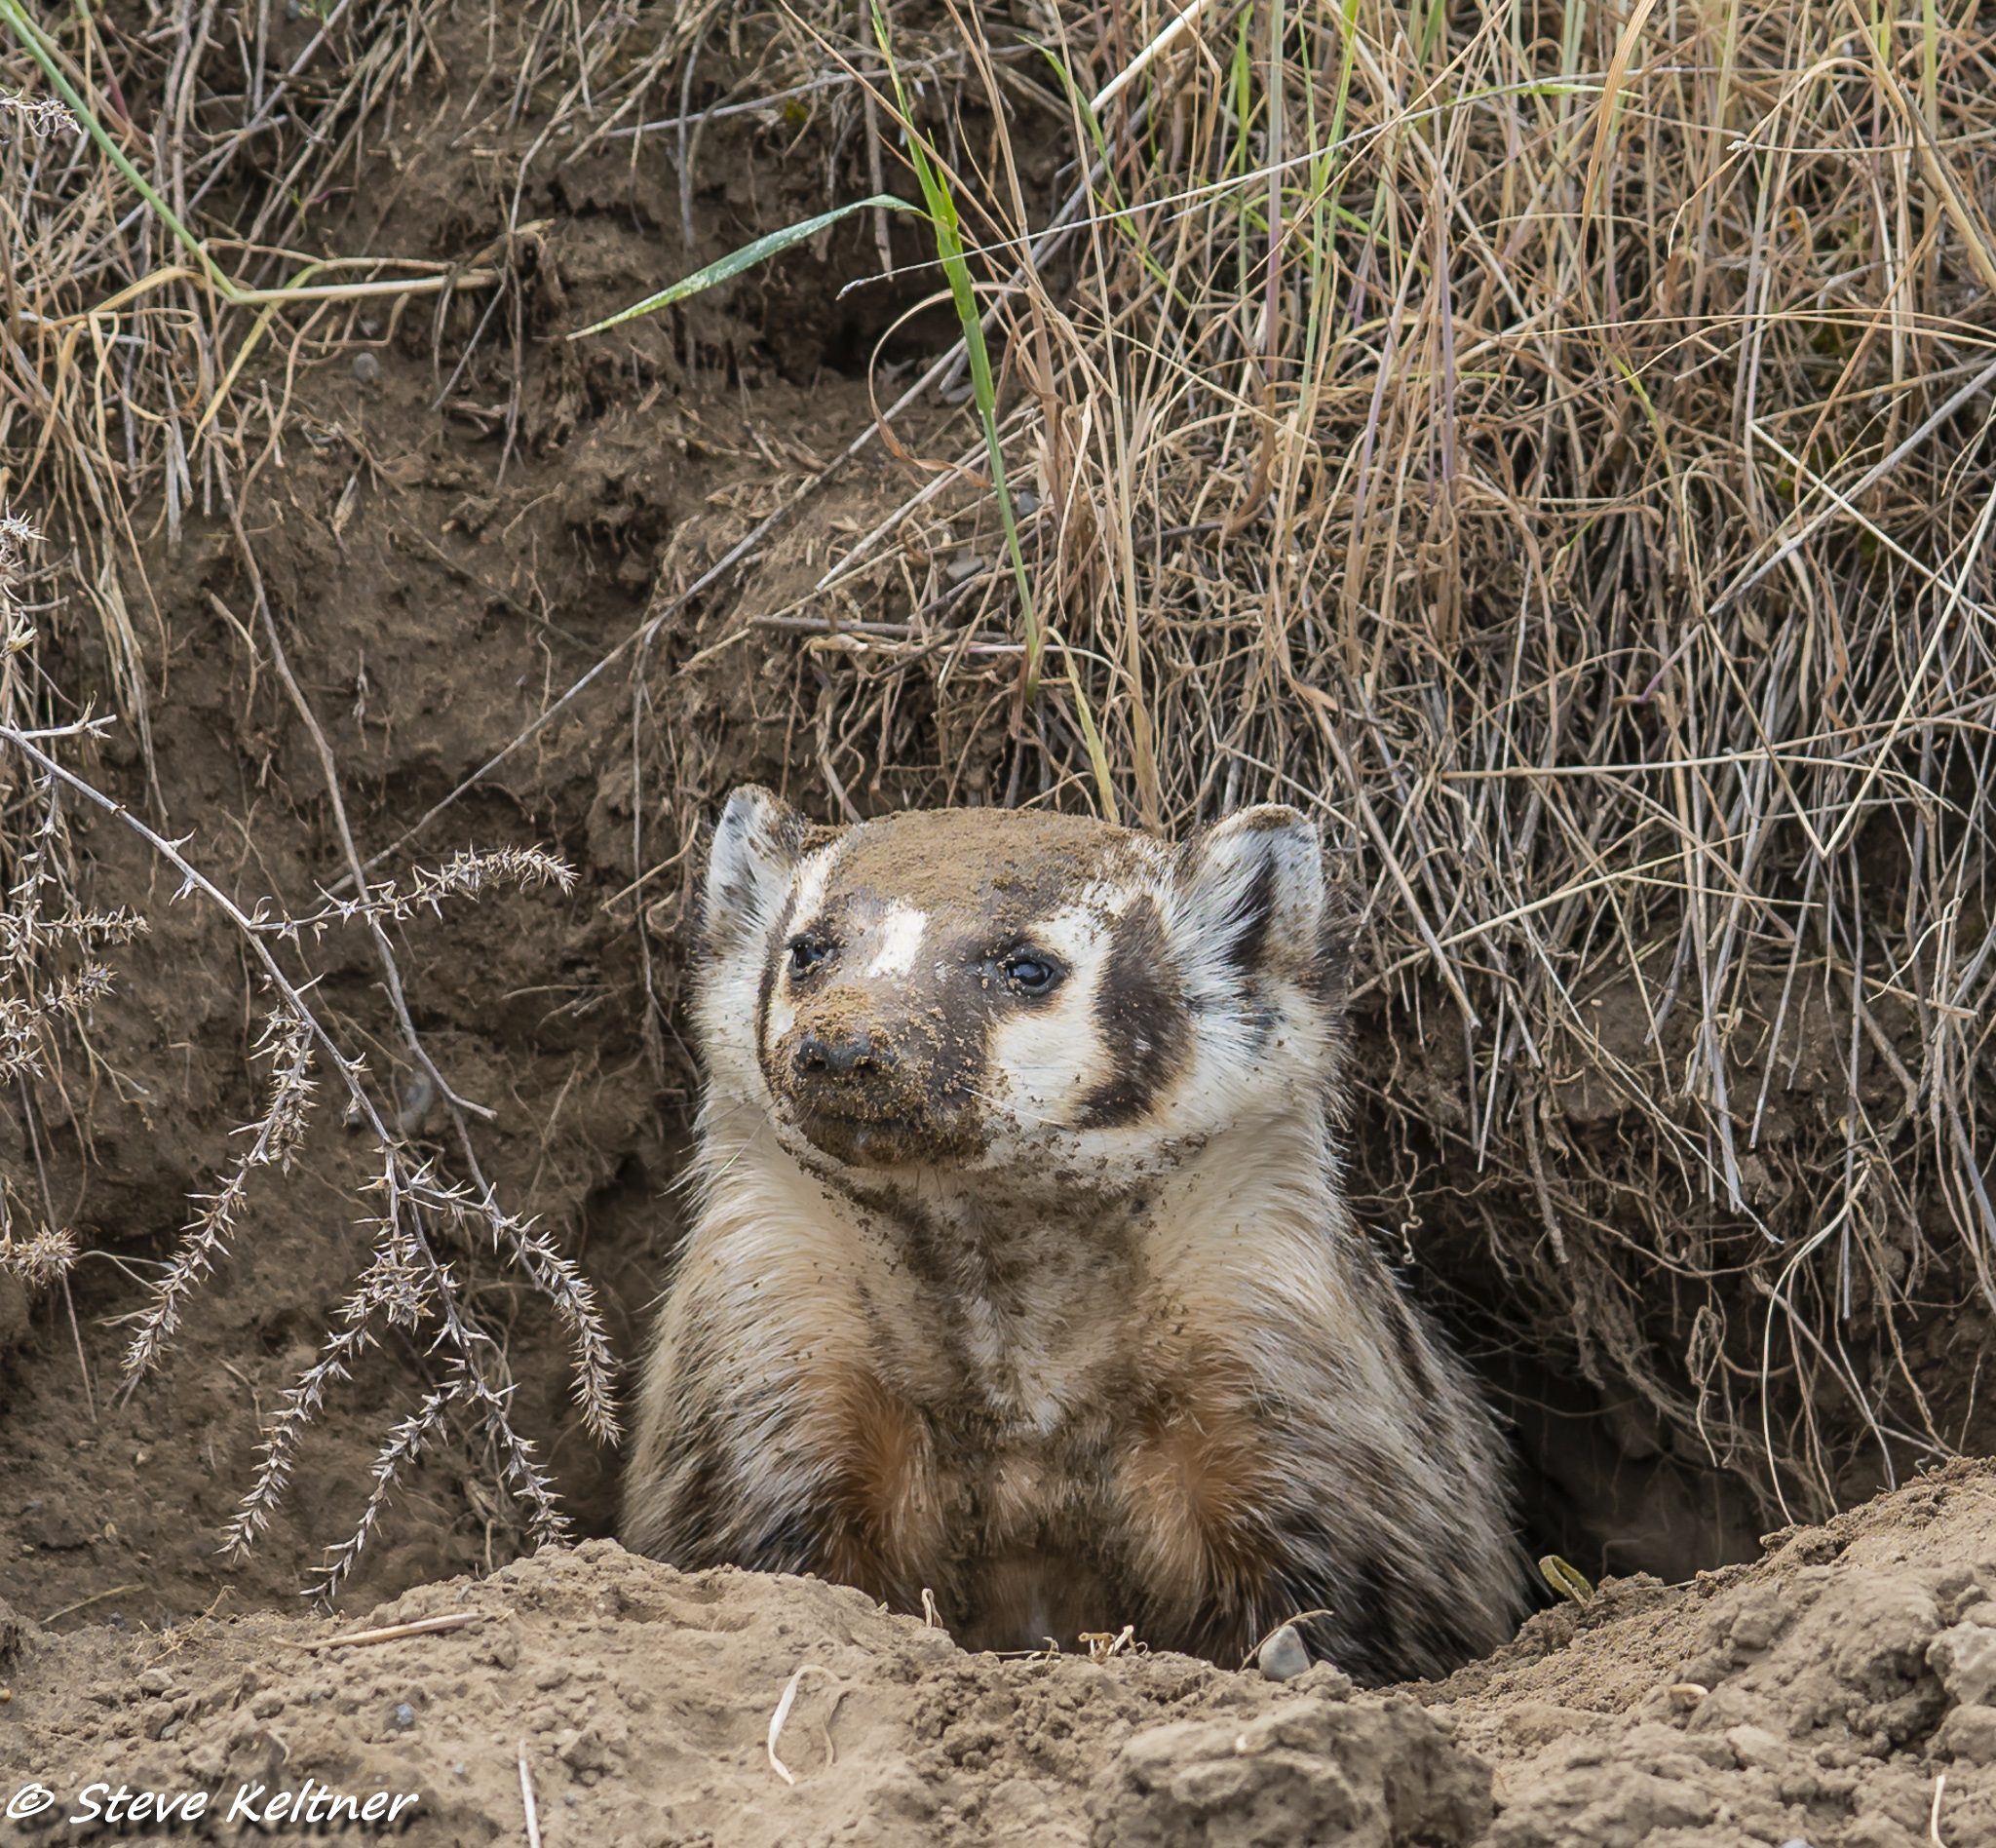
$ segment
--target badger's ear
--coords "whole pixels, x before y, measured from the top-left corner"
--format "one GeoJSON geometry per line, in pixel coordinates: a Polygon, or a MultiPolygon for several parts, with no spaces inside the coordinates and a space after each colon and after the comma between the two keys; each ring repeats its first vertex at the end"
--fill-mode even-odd
{"type": "Polygon", "coordinates": [[[1285,964],[1300,977],[1320,961],[1325,907],[1324,856],[1318,828],[1297,810],[1284,805],[1262,805],[1244,810],[1185,841],[1176,852],[1174,869],[1186,938],[1208,955],[1247,973],[1285,964]]]}
{"type": "Polygon", "coordinates": [[[710,948],[721,948],[767,931],[778,913],[802,852],[808,826],[803,815],[764,788],[747,784],[732,791],[716,823],[709,856],[702,905],[702,933],[710,948]]]}

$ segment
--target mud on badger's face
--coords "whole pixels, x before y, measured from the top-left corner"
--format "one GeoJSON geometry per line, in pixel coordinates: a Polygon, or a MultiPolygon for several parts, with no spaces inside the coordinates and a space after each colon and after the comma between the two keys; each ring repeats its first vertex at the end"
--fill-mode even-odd
{"type": "Polygon", "coordinates": [[[992,810],[911,812],[842,829],[817,828],[767,790],[745,787],[732,794],[715,828],[703,903],[707,964],[696,1007],[716,1106],[760,1105],[786,1144],[814,1167],[955,1169],[1132,1185],[1248,1117],[1301,1109],[1322,1091],[1333,1051],[1336,952],[1328,940],[1322,853],[1315,828],[1290,808],[1250,808],[1174,849],[1108,825],[1041,813],[992,810]]]}

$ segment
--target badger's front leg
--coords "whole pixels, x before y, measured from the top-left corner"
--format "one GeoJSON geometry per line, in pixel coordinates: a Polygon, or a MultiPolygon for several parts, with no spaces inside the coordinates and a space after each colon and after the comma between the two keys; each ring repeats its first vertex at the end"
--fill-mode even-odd
{"type": "Polygon", "coordinates": [[[731,1357],[755,1357],[746,1365],[717,1363],[717,1331],[693,1332],[668,1325],[649,1370],[624,1520],[626,1545],[687,1569],[722,1564],[816,1576],[860,1588],[897,1612],[919,1612],[923,1588],[940,1584],[947,1568],[931,1434],[867,1367],[776,1351],[768,1327],[741,1331],[731,1357]]]}
{"type": "Polygon", "coordinates": [[[759,1132],[727,1152],[726,1188],[715,1188],[687,1238],[663,1308],[639,1401],[622,1526],[626,1545],[687,1569],[722,1564],[815,1575],[860,1587],[900,1612],[918,1612],[924,1586],[940,1586],[948,1554],[932,1428],[880,1379],[876,1317],[887,1277],[864,1226],[771,1148],[759,1132]]]}
{"type": "MultiPolygon", "coordinates": [[[[1294,1619],[1313,1656],[1332,1661],[1366,1685],[1442,1673],[1501,1641],[1521,1558],[1504,1523],[1493,1431],[1381,1266],[1359,1250],[1341,1279],[1345,1316],[1362,1311],[1369,1339],[1356,1356],[1330,1324],[1295,1321],[1250,1355],[1225,1333],[1209,1329],[1159,1371],[1171,1384],[1132,1434],[1118,1481],[1140,1636],[1151,1643],[1240,1665],[1277,1626],[1294,1619]]],[[[1329,1277],[1317,1300],[1335,1301],[1329,1277]]]]}
{"type": "Polygon", "coordinates": [[[1244,1662],[1263,1634],[1289,1617],[1323,1606],[1315,1574],[1285,1509],[1283,1446],[1255,1416],[1246,1394],[1210,1377],[1143,1417],[1117,1477],[1133,1610],[1139,1636],[1154,1645],[1191,1651],[1231,1666],[1244,1662]]]}

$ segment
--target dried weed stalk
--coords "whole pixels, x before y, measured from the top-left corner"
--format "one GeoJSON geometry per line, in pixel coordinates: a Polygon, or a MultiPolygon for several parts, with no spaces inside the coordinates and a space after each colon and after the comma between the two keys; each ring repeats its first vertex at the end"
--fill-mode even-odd
{"type": "MultiPolygon", "coordinates": [[[[170,548],[179,546],[190,515],[233,520],[271,653],[323,759],[352,862],[337,780],[322,732],[288,667],[238,514],[280,450],[290,395],[244,388],[254,361],[272,353],[280,370],[354,337],[362,315],[385,311],[391,330],[414,302],[434,314],[435,339],[461,347],[441,403],[480,342],[519,323],[518,201],[489,243],[449,263],[339,252],[300,270],[291,247],[317,245],[311,214],[391,129],[413,84],[435,77],[441,0],[337,0],[281,23],[251,8],[154,31],[96,13],[8,0],[0,8],[0,92],[17,100],[0,131],[0,453],[20,460],[5,490],[53,511],[57,556],[37,580],[37,608],[95,612],[116,709],[136,739],[157,811],[147,652],[163,632],[133,510],[149,504],[170,548]],[[81,118],[51,94],[51,63],[78,101],[81,118]],[[237,217],[216,237],[210,214],[225,199],[237,217]]],[[[419,1412],[386,1439],[360,1529],[329,1557],[320,1590],[335,1590],[419,1446],[448,1420],[466,1428],[541,1540],[561,1527],[545,1473],[507,1410],[511,1388],[503,1349],[475,1314],[452,1255],[476,1245],[520,1272],[554,1305],[577,1351],[577,1401],[585,1428],[606,1440],[616,1430],[608,1343],[587,1280],[543,1233],[500,1206],[480,1169],[468,1115],[414,1031],[386,927],[491,887],[569,886],[566,864],[534,849],[483,850],[300,910],[238,907],[167,838],[60,759],[92,732],[36,666],[31,612],[15,606],[12,570],[0,624],[0,872],[13,882],[0,931],[0,1082],[24,1084],[109,980],[89,952],[144,923],[48,902],[67,881],[62,803],[91,801],[110,811],[241,933],[267,990],[267,1105],[194,1217],[135,1328],[127,1359],[132,1382],[158,1359],[211,1268],[250,1223],[250,1192],[258,1171],[282,1167],[307,1130],[319,1082],[344,1095],[346,1120],[375,1138],[377,1248],[318,1362],[288,1392],[231,1540],[244,1546],[268,1522],[325,1390],[388,1329],[417,1332],[438,1376],[419,1412]],[[381,1108],[308,1001],[311,981],[279,961],[336,926],[368,932],[411,1059],[451,1119],[462,1182],[410,1154],[398,1110],[381,1108]]],[[[481,99],[491,121],[510,121],[552,81],[561,88],[560,125],[582,96],[637,103],[690,39],[668,34],[647,65],[621,53],[633,18],[609,8],[590,26],[553,0],[533,16],[494,16],[518,87],[481,99]]],[[[0,1261],[40,1285],[73,1261],[74,1240],[10,1194],[0,1194],[0,1261]]],[[[19,553],[34,535],[18,522],[0,528],[0,543],[19,553]]]]}
{"type": "MultiPolygon", "coordinates": [[[[0,867],[14,864],[0,927],[0,1081],[20,1085],[41,1074],[63,1022],[80,1020],[110,986],[109,968],[95,960],[52,974],[57,958],[134,939],[146,926],[133,913],[46,908],[61,795],[80,798],[117,817],[179,878],[178,896],[202,894],[240,934],[273,1001],[255,1050],[267,1068],[267,1101],[212,1190],[199,1195],[179,1247],[134,1318],[125,1363],[128,1393],[163,1358],[205,1281],[251,1222],[251,1179],[265,1168],[285,1172],[308,1134],[323,1070],[337,1079],[352,1120],[371,1134],[375,1154],[370,1253],[321,1355],[288,1390],[266,1434],[257,1475],[226,1535],[227,1551],[240,1554],[266,1528],[293,1474],[302,1441],[333,1386],[391,1329],[418,1340],[435,1377],[418,1409],[392,1427],[376,1455],[368,1497],[353,1535],[330,1550],[313,1592],[329,1600],[338,1591],[411,1462],[454,1418],[466,1424],[491,1460],[495,1478],[522,1510],[534,1545],[566,1530],[547,1473],[507,1408],[512,1390],[503,1348],[475,1312],[448,1255],[479,1247],[519,1271],[556,1311],[575,1352],[575,1397],[585,1428],[605,1443],[616,1437],[613,1362],[591,1285],[546,1235],[502,1208],[487,1186],[453,1182],[412,1151],[372,1098],[363,1061],[343,1053],[308,999],[313,978],[288,972],[279,955],[338,926],[379,927],[499,888],[573,887],[573,872],[561,858],[539,848],[464,849],[440,867],[415,869],[404,882],[374,881],[360,900],[326,897],[319,909],[295,917],[267,904],[244,910],[186,857],[183,842],[168,839],[55,754],[101,729],[96,722],[37,727],[17,723],[12,709],[0,714],[0,775],[25,767],[11,817],[41,817],[22,839],[0,810],[0,867]]],[[[0,1216],[0,1266],[36,1289],[64,1278],[76,1252],[69,1233],[46,1224],[17,1232],[11,1213],[0,1216]]],[[[16,520],[1,527],[0,612],[4,612],[33,533],[16,520]]]]}
{"type": "MultiPolygon", "coordinates": [[[[96,952],[130,941],[145,929],[143,920],[124,910],[96,911],[82,908],[68,887],[58,806],[14,774],[15,766],[0,752],[0,1095],[27,1102],[29,1080],[43,1076],[63,1029],[87,1025],[92,1007],[111,991],[112,972],[96,952]]],[[[0,735],[19,727],[32,711],[33,656],[37,635],[22,593],[40,535],[30,523],[12,512],[0,512],[0,735]]],[[[63,1283],[77,1256],[74,1236],[59,1222],[44,1182],[39,1201],[20,1198],[7,1175],[0,1173],[0,1273],[14,1275],[33,1292],[63,1283]]]]}

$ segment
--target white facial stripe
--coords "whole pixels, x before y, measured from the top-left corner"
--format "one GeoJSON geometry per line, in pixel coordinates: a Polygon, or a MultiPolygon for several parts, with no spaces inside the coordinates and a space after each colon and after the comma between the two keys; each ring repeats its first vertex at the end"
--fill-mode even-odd
{"type": "Polygon", "coordinates": [[[879,944],[873,959],[864,972],[866,978],[904,977],[913,967],[928,921],[927,911],[898,903],[888,909],[879,928],[879,944]]]}
{"type": "Polygon", "coordinates": [[[792,931],[809,924],[823,905],[831,865],[831,854],[822,850],[807,858],[798,868],[793,887],[793,902],[790,913],[792,931]]]}
{"type": "Polygon", "coordinates": [[[1021,1135],[1073,1121],[1083,1099],[1113,1075],[1094,1016],[1094,1001],[1111,934],[1100,905],[1082,904],[1066,908],[1033,925],[1022,940],[1060,958],[1069,977],[1045,1004],[1001,1015],[988,1036],[985,1084],[1001,1120],[1009,1114],[1021,1135]]]}
{"type": "MultiPolygon", "coordinates": [[[[821,850],[801,863],[795,876],[789,916],[791,931],[807,926],[824,903],[831,857],[821,850]]],[[[776,978],[769,996],[768,1011],[763,1025],[766,1044],[773,1045],[781,1041],[795,1025],[795,1013],[791,1003],[785,970],[787,960],[785,944],[777,942],[769,951],[777,960],[776,978]]],[[[755,973],[759,991],[761,969],[755,973]]]]}

